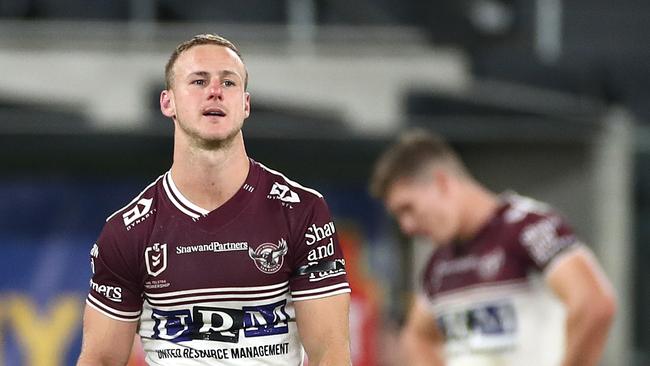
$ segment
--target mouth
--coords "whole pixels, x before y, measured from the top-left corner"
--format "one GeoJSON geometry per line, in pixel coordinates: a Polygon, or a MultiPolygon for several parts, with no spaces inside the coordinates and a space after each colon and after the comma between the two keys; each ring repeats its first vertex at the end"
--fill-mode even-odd
{"type": "Polygon", "coordinates": [[[224,117],[227,115],[226,114],[222,109],[218,108],[208,108],[203,110],[203,116],[214,117],[224,117]]]}

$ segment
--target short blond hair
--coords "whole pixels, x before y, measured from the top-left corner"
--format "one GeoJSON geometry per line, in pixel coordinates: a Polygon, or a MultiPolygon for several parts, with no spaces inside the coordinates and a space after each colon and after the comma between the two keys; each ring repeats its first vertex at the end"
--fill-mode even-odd
{"type": "MultiPolygon", "coordinates": [[[[235,52],[242,62],[243,64],[243,58],[238,48],[229,40],[219,35],[213,34],[198,34],[190,39],[179,44],[171,55],[165,67],[165,75],[166,89],[170,89],[174,81],[173,67],[176,61],[181,54],[194,46],[203,45],[216,45],[228,48],[235,52]]],[[[248,81],[248,72],[244,64],[245,71],[244,86],[245,91],[247,89],[248,81]]]]}
{"type": "Polygon", "coordinates": [[[397,141],[384,151],[375,164],[371,178],[369,190],[374,197],[384,199],[392,186],[397,180],[404,178],[414,178],[427,168],[433,166],[443,166],[460,176],[470,176],[465,166],[454,150],[440,137],[423,129],[414,129],[406,132],[399,137],[397,141]]]}

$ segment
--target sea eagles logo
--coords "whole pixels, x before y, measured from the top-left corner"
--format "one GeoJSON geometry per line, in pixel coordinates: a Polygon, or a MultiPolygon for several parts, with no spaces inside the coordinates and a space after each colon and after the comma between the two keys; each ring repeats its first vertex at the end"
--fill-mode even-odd
{"type": "Polygon", "coordinates": [[[147,247],[145,251],[145,262],[148,274],[155,277],[161,273],[166,269],[167,265],[167,244],[154,243],[152,247],[147,247]]]}
{"type": "Polygon", "coordinates": [[[284,239],[280,239],[277,245],[270,243],[263,243],[254,250],[250,246],[248,252],[251,259],[253,259],[255,264],[259,270],[267,274],[272,274],[277,272],[282,266],[284,257],[288,250],[287,244],[284,239]]]}

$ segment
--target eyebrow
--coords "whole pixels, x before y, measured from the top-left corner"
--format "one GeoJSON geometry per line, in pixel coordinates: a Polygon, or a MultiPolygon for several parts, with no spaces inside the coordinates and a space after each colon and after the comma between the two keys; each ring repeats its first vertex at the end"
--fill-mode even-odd
{"type": "MultiPolygon", "coordinates": [[[[243,78],[236,72],[231,70],[223,70],[219,72],[218,71],[218,75],[223,78],[223,77],[232,76],[236,76],[241,79],[243,78]]],[[[204,78],[208,78],[210,75],[210,73],[206,71],[195,71],[191,73],[190,73],[188,77],[190,78],[194,76],[199,76],[204,78]]]]}

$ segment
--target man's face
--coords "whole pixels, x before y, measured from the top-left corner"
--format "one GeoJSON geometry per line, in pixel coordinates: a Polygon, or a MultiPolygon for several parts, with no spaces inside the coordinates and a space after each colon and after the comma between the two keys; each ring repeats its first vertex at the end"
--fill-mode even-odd
{"type": "Polygon", "coordinates": [[[173,67],[173,79],[172,86],[161,93],[161,109],[163,114],[174,119],[178,132],[188,135],[190,139],[204,145],[218,145],[231,140],[239,133],[244,121],[250,114],[250,95],[244,90],[246,73],[244,65],[236,53],[226,47],[215,45],[199,45],[184,51],[178,58],[173,67]]]}
{"type": "Polygon", "coordinates": [[[394,182],[387,192],[385,202],[388,210],[395,218],[404,234],[411,236],[418,236],[425,237],[439,245],[445,245],[454,240],[458,230],[458,211],[453,192],[453,180],[446,176],[429,172],[432,174],[413,178],[401,178],[394,182]]]}

